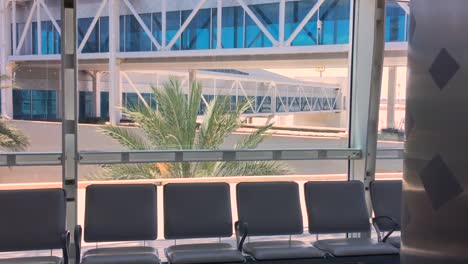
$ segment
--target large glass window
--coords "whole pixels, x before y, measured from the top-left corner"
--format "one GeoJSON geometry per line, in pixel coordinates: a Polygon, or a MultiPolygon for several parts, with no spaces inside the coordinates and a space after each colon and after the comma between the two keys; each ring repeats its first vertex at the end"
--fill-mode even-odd
{"type": "MultiPolygon", "coordinates": [[[[316,3],[316,0],[310,0],[306,1],[292,1],[286,3],[285,30],[285,38],[288,39],[316,3]]],[[[316,13],[306,24],[302,30],[298,34],[294,40],[292,41],[291,45],[296,46],[310,45],[314,45],[318,44],[317,25],[317,19],[318,15],[316,13]]]]}
{"type": "MultiPolygon", "coordinates": [[[[135,16],[131,15],[127,15],[125,18],[125,51],[150,51],[152,44],[150,38],[139,23],[135,16]]],[[[150,31],[152,22],[151,15],[153,14],[148,13],[146,14],[140,14],[141,18],[150,31]]]]}
{"type": "MultiPolygon", "coordinates": [[[[242,48],[244,41],[244,16],[245,14],[243,8],[235,5],[234,7],[222,7],[222,31],[221,44],[222,48],[242,48]]],[[[213,16],[212,20],[213,24],[212,28],[213,32],[213,37],[212,35],[213,43],[213,49],[217,44],[217,9],[213,9],[212,12],[213,16]]]]}
{"type": "MultiPolygon", "coordinates": [[[[180,27],[181,23],[181,16],[180,11],[170,11],[172,12],[167,12],[166,17],[167,20],[166,25],[166,37],[167,43],[171,42],[173,38],[176,34],[180,27]]],[[[171,49],[174,50],[179,50],[180,48],[180,38],[178,38],[175,42],[171,49]]]]}
{"type": "MultiPolygon", "coordinates": [[[[200,9],[197,13],[187,27],[183,32],[181,36],[181,49],[185,50],[190,49],[210,49],[211,36],[210,32],[211,28],[211,9],[200,9]]],[[[182,12],[182,25],[191,13],[192,10],[186,10],[182,12]]]]}
{"type": "MultiPolygon", "coordinates": [[[[82,51],[84,53],[90,53],[99,52],[100,47],[99,44],[99,24],[96,24],[91,33],[82,51]]],[[[79,19],[78,20],[78,42],[80,45],[85,36],[85,35],[89,28],[92,23],[93,18],[81,18],[79,19]]]]}
{"type": "MultiPolygon", "coordinates": [[[[277,40],[279,30],[278,26],[279,16],[279,3],[273,3],[271,4],[265,4],[251,5],[249,6],[252,11],[263,24],[267,29],[270,34],[277,40]]],[[[245,44],[244,46],[249,48],[256,47],[271,47],[272,43],[270,39],[266,36],[254,21],[251,17],[246,14],[245,17],[245,44]]]]}
{"type": "Polygon", "coordinates": [[[13,93],[13,116],[15,119],[36,120],[56,120],[56,91],[38,90],[26,90],[23,89],[19,90],[14,90],[13,93]]]}
{"type": "Polygon", "coordinates": [[[399,5],[398,3],[394,2],[388,2],[386,9],[386,29],[385,40],[388,42],[407,41],[407,35],[408,17],[403,9],[399,5]]]}
{"type": "Polygon", "coordinates": [[[100,52],[108,52],[109,50],[109,17],[101,17],[99,22],[100,28],[99,34],[100,38],[100,52]]]}
{"type": "Polygon", "coordinates": [[[349,42],[350,16],[350,0],[331,0],[329,1],[325,1],[323,5],[321,6],[319,11],[320,13],[319,19],[322,23],[320,44],[345,44],[349,42]]]}
{"type": "MultiPolygon", "coordinates": [[[[51,21],[41,21],[41,54],[56,54],[60,53],[60,36],[58,32],[55,28],[51,21]]],[[[31,26],[32,28],[32,54],[38,54],[38,41],[37,26],[37,22],[32,22],[31,26]]],[[[17,40],[21,36],[17,33],[17,40]]],[[[60,21],[56,22],[60,25],[60,21]]]]}

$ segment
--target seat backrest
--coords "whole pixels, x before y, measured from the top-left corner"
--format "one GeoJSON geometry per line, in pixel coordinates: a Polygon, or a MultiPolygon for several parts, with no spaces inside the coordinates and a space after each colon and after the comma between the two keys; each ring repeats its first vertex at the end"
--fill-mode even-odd
{"type": "MultiPolygon", "coordinates": [[[[398,225],[398,228],[395,230],[400,230],[401,222],[401,214],[402,192],[402,181],[398,180],[384,180],[382,181],[375,181],[371,182],[370,186],[371,198],[373,206],[375,216],[386,216],[390,217],[394,219],[398,225]]],[[[381,231],[389,231],[393,229],[394,225],[391,221],[392,220],[382,219],[377,221],[378,226],[381,231]]]]}
{"type": "Polygon", "coordinates": [[[35,190],[12,190],[0,191],[0,252],[11,251],[34,250],[57,249],[62,248],[62,237],[66,230],[66,204],[65,191],[62,189],[37,189],[35,190]]]}
{"type": "Polygon", "coordinates": [[[164,186],[164,222],[165,238],[170,239],[198,238],[219,237],[230,237],[232,234],[232,220],[230,194],[230,186],[226,183],[182,183],[178,184],[168,184],[164,186]]]}
{"type": "Polygon", "coordinates": [[[257,236],[272,235],[278,235],[303,234],[303,226],[300,202],[298,183],[292,182],[264,182],[246,183],[237,184],[237,207],[239,220],[248,224],[248,229],[249,235],[257,236]]]}
{"type": "Polygon", "coordinates": [[[309,232],[312,234],[321,234],[362,232],[366,232],[370,231],[369,215],[365,200],[364,187],[362,183],[358,181],[343,181],[327,182],[309,182],[305,184],[305,196],[308,215],[309,232]]]}
{"type": "Polygon", "coordinates": [[[84,241],[89,242],[133,241],[154,240],[157,238],[157,203],[156,186],[152,184],[121,184],[109,185],[91,185],[87,187],[86,192],[85,222],[84,225],[84,241]]]}

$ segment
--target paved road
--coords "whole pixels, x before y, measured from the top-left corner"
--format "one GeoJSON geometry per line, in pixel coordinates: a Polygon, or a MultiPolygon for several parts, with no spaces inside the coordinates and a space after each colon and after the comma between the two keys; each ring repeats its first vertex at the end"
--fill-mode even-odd
{"type": "MultiPolygon", "coordinates": [[[[27,151],[61,151],[61,125],[56,123],[33,122],[21,121],[14,121],[17,126],[27,133],[31,140],[31,145],[27,151]]],[[[258,147],[263,148],[338,148],[347,146],[347,140],[342,138],[330,138],[303,136],[291,136],[273,136],[269,138],[258,147]]],[[[61,171],[60,167],[17,167],[15,168],[0,168],[0,183],[31,182],[40,182],[59,181],[61,178],[61,171]]],[[[297,175],[324,174],[339,174],[347,172],[347,161],[343,160],[338,161],[332,160],[322,161],[287,161],[288,167],[297,175]]],[[[86,125],[80,125],[79,132],[79,146],[80,150],[114,151],[123,149],[119,144],[98,132],[100,126],[86,125]]],[[[402,172],[402,160],[380,160],[377,165],[377,172],[402,172]]],[[[81,176],[97,173],[97,166],[81,166],[79,172],[81,176]]],[[[228,148],[233,146],[237,140],[245,135],[237,134],[226,139],[226,141],[223,147],[228,148]]],[[[379,147],[385,148],[392,147],[390,148],[402,147],[402,143],[379,142],[379,147]]]]}

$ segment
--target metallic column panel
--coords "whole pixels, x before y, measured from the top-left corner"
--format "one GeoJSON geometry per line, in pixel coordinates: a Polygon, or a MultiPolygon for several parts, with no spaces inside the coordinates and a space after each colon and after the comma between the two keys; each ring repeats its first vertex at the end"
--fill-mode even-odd
{"type": "Polygon", "coordinates": [[[431,264],[440,263],[449,264],[468,263],[468,156],[465,148],[468,144],[468,103],[468,51],[468,36],[464,33],[468,27],[468,17],[466,13],[468,2],[464,0],[441,1],[437,0],[411,0],[410,40],[408,59],[408,71],[406,126],[406,139],[405,152],[402,237],[402,264],[431,264]]]}

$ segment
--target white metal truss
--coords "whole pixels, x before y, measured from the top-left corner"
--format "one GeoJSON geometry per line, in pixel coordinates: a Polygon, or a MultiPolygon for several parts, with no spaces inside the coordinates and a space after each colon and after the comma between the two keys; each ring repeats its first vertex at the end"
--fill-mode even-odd
{"type": "Polygon", "coordinates": [[[290,46],[292,42],[309,21],[317,12],[325,0],[318,0],[311,10],[310,10],[304,18],[296,28],[285,43],[285,45],[290,46]]]}
{"type": "Polygon", "coordinates": [[[164,46],[164,50],[170,50],[175,43],[181,35],[182,33],[187,27],[204,4],[207,1],[205,0],[199,0],[198,4],[196,6],[181,26],[180,28],[169,43],[165,48],[164,46]]]}
{"type": "Polygon", "coordinates": [[[274,46],[278,46],[279,45],[278,41],[274,38],[268,30],[253,12],[243,0],[237,0],[237,1],[242,7],[248,15],[260,29],[265,35],[273,44],[274,46]]]}
{"type": "Polygon", "coordinates": [[[142,28],[148,36],[153,44],[156,46],[157,50],[159,50],[161,49],[161,45],[159,43],[155,38],[152,33],[144,22],[141,17],[137,12],[131,3],[127,0],[123,0],[133,15],[135,17],[142,28]]]}
{"type": "Polygon", "coordinates": [[[34,0],[34,3],[33,1],[30,11],[29,9],[29,14],[26,21],[25,26],[21,35],[18,45],[15,50],[16,50],[14,54],[17,55],[19,55],[19,51],[20,51],[26,39],[27,35],[27,34],[32,23],[33,16],[36,9],[38,5],[38,0],[34,0]]]}
{"type": "MultiPolygon", "coordinates": [[[[61,29],[56,20],[53,16],[47,5],[44,1],[45,0],[39,0],[40,3],[46,13],[51,21],[54,27],[58,33],[60,36],[61,34],[61,29]]],[[[17,0],[13,0],[15,1],[17,0]]],[[[105,1],[107,0],[103,0],[105,1]]],[[[13,32],[15,32],[14,30],[13,32]]]]}
{"type": "Polygon", "coordinates": [[[128,83],[135,92],[140,99],[143,103],[145,106],[145,107],[149,108],[150,107],[138,89],[129,77],[126,72],[122,71],[121,70],[121,75],[126,79],[128,83]]]}
{"type": "Polygon", "coordinates": [[[98,10],[86,32],[78,48],[78,53],[81,53],[84,47],[97,24],[98,21],[102,13],[108,2],[108,0],[103,0],[98,10]]]}

